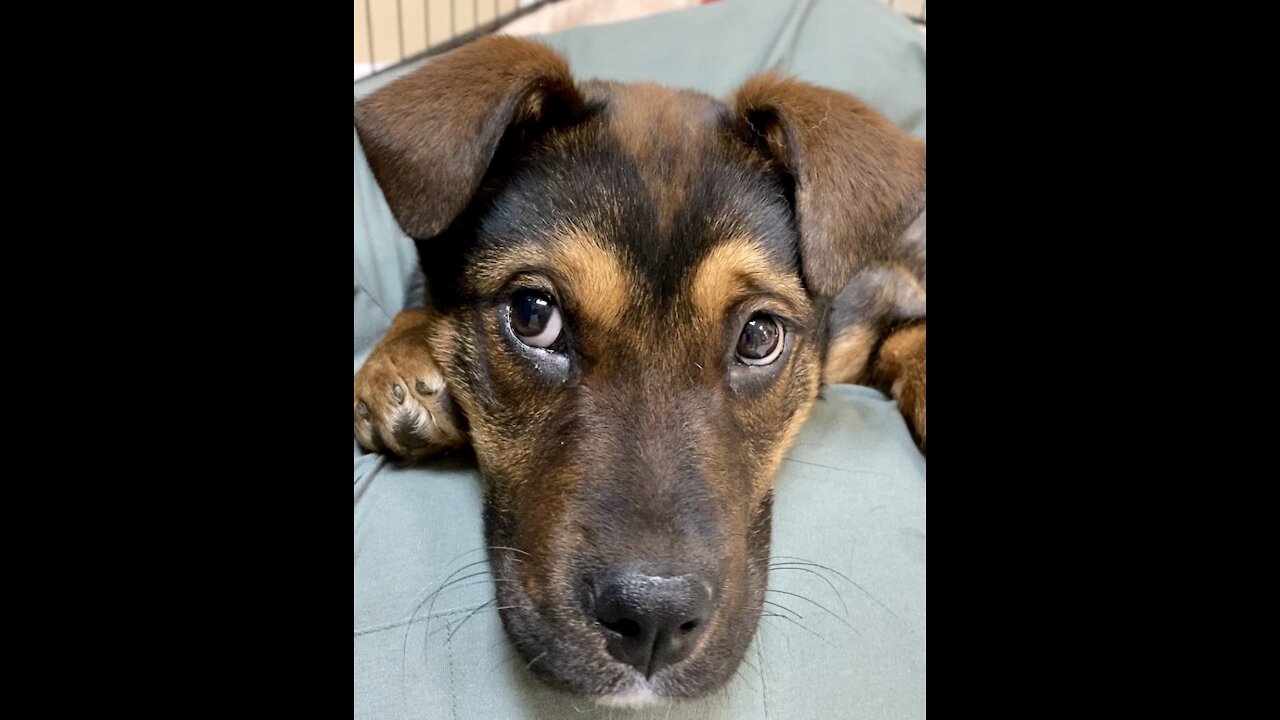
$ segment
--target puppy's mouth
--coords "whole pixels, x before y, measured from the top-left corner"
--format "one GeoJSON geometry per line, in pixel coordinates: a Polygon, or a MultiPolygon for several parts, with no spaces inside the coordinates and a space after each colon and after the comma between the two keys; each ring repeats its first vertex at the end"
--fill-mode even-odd
{"type": "Polygon", "coordinates": [[[719,576],[700,574],[677,562],[631,561],[587,567],[567,561],[542,563],[534,554],[516,550],[509,537],[489,531],[490,563],[495,579],[496,603],[505,629],[529,672],[551,687],[592,698],[604,706],[638,707],[672,699],[699,697],[719,688],[734,675],[755,633],[761,615],[768,563],[751,559],[768,557],[766,524],[764,549],[725,562],[719,576]]]}

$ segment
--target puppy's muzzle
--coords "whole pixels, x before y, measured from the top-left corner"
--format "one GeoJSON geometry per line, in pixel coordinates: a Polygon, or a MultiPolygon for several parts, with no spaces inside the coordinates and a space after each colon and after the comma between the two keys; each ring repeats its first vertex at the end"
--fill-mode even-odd
{"type": "Polygon", "coordinates": [[[608,569],[587,580],[585,598],[588,615],[595,618],[605,636],[608,650],[615,659],[632,666],[649,678],[663,668],[679,662],[689,656],[706,627],[714,608],[712,586],[707,579],[695,573],[673,574],[656,574],[652,567],[630,564],[608,569]]]}

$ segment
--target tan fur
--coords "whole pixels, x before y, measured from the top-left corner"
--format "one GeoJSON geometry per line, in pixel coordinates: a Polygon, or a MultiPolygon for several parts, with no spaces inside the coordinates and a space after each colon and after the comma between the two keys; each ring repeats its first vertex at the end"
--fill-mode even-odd
{"type": "Polygon", "coordinates": [[[709,98],[687,91],[679,91],[650,83],[625,84],[610,83],[602,86],[608,90],[614,121],[611,125],[612,134],[624,150],[635,158],[648,192],[658,206],[658,233],[669,233],[677,212],[688,197],[691,190],[692,167],[708,139],[704,130],[696,120],[699,109],[708,105],[709,98]],[[642,169],[660,168],[663,172],[646,172],[642,169]]]}
{"type": "Polygon", "coordinates": [[[867,268],[857,274],[842,294],[850,305],[856,308],[857,321],[851,325],[837,329],[829,345],[824,372],[824,383],[867,383],[870,357],[885,328],[906,319],[924,316],[926,304],[925,288],[908,267],[899,262],[867,268]]]}
{"type": "Polygon", "coordinates": [[[569,295],[561,300],[603,329],[613,329],[620,323],[626,305],[628,288],[634,285],[616,256],[605,249],[590,229],[578,226],[560,226],[556,230],[549,245],[534,243],[518,246],[497,256],[484,258],[476,267],[476,284],[480,292],[491,293],[499,291],[512,277],[526,270],[541,268],[552,269],[556,274],[574,281],[562,289],[569,295]]]}
{"type": "Polygon", "coordinates": [[[898,282],[891,286],[891,291],[895,293],[891,301],[900,306],[918,306],[922,312],[926,302],[926,291],[924,285],[909,268],[900,263],[894,263],[887,266],[887,270],[895,274],[898,282]]]}
{"type": "Polygon", "coordinates": [[[433,347],[437,337],[430,332],[431,318],[427,310],[409,310],[397,315],[387,335],[376,347],[355,378],[353,415],[356,438],[368,449],[388,450],[405,459],[421,459],[465,444],[467,439],[459,418],[455,417],[443,371],[433,358],[433,347]]]}
{"type": "Polygon", "coordinates": [[[794,414],[784,419],[774,442],[763,450],[764,463],[753,484],[753,501],[757,504],[773,491],[775,479],[783,461],[791,448],[794,441],[810,415],[820,387],[820,377],[816,355],[799,361],[805,364],[805,369],[797,374],[804,380],[805,399],[794,414]]]}
{"type": "Polygon", "coordinates": [[[896,400],[921,448],[925,450],[926,432],[926,329],[924,325],[919,325],[898,332],[888,338],[881,347],[872,376],[873,384],[889,393],[896,400]]]}
{"type": "Polygon", "coordinates": [[[867,325],[858,324],[851,327],[833,339],[829,347],[827,360],[824,367],[824,382],[830,384],[854,382],[863,375],[870,354],[878,335],[875,329],[867,325]]]}
{"type": "MultiPolygon", "coordinates": [[[[821,374],[817,349],[812,343],[796,340],[779,373],[782,378],[791,377],[791,382],[778,382],[748,405],[733,408],[737,422],[749,439],[747,448],[718,444],[711,438],[700,438],[700,444],[726,457],[745,452],[755,458],[756,468],[751,474],[753,502],[758,503],[772,491],[774,479],[785,455],[810,412],[818,394],[821,374]]],[[[767,298],[760,306],[797,317],[807,317],[812,311],[809,299],[795,274],[783,270],[750,238],[737,236],[714,247],[698,267],[689,286],[691,304],[700,320],[698,331],[706,339],[720,336],[726,318],[736,317],[731,311],[749,293],[767,298]]],[[[734,502],[729,495],[737,478],[726,477],[712,478],[726,495],[723,502],[734,502]]],[[[718,374],[713,372],[714,381],[720,382],[718,374]]]]}
{"type": "Polygon", "coordinates": [[[784,303],[786,312],[797,314],[809,305],[802,286],[794,275],[783,271],[770,259],[759,245],[746,238],[735,237],[715,247],[698,267],[691,285],[691,294],[695,309],[701,317],[719,319],[730,302],[737,299],[746,291],[756,289],[766,290],[784,303]]]}

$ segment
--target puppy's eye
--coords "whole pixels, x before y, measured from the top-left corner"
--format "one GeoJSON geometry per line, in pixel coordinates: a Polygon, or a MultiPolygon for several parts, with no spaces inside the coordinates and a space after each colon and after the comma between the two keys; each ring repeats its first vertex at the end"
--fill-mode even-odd
{"type": "Polygon", "coordinates": [[[761,313],[752,316],[745,325],[739,337],[736,349],[738,359],[747,365],[766,365],[775,361],[782,353],[784,332],[783,327],[773,316],[761,313]]]}
{"type": "Polygon", "coordinates": [[[510,313],[512,328],[521,341],[533,347],[544,348],[551,346],[560,335],[562,324],[560,312],[552,300],[543,294],[531,291],[521,291],[513,297],[510,306],[510,313]]]}

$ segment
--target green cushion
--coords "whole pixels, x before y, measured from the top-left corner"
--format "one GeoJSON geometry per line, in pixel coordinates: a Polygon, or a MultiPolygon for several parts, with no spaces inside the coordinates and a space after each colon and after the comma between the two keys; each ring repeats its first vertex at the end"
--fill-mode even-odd
{"type": "MultiPolygon", "coordinates": [[[[474,462],[464,457],[437,461],[424,468],[404,469],[355,448],[355,718],[574,718],[613,717],[704,718],[916,718],[925,714],[925,458],[916,450],[894,403],[875,390],[852,386],[828,386],[783,466],[776,485],[773,553],[822,563],[831,571],[797,564],[772,572],[770,598],[803,617],[765,618],[740,673],[725,689],[704,699],[632,712],[595,707],[591,701],[550,691],[532,679],[508,643],[494,610],[480,606],[494,596],[485,576],[476,576],[441,594],[409,623],[417,603],[455,570],[482,559],[481,490],[474,462]]],[[[544,38],[566,53],[577,77],[656,81],[725,95],[750,75],[771,68],[856,94],[907,129],[924,136],[924,35],[895,13],[872,0],[730,0],[705,6],[614,25],[576,29],[544,38]]],[[[355,369],[359,368],[402,304],[416,256],[413,244],[398,231],[356,142],[355,150],[355,369]]],[[[357,98],[390,81],[382,75],[357,85],[357,98]]],[[[459,571],[462,576],[485,569],[483,563],[459,571]]]]}

